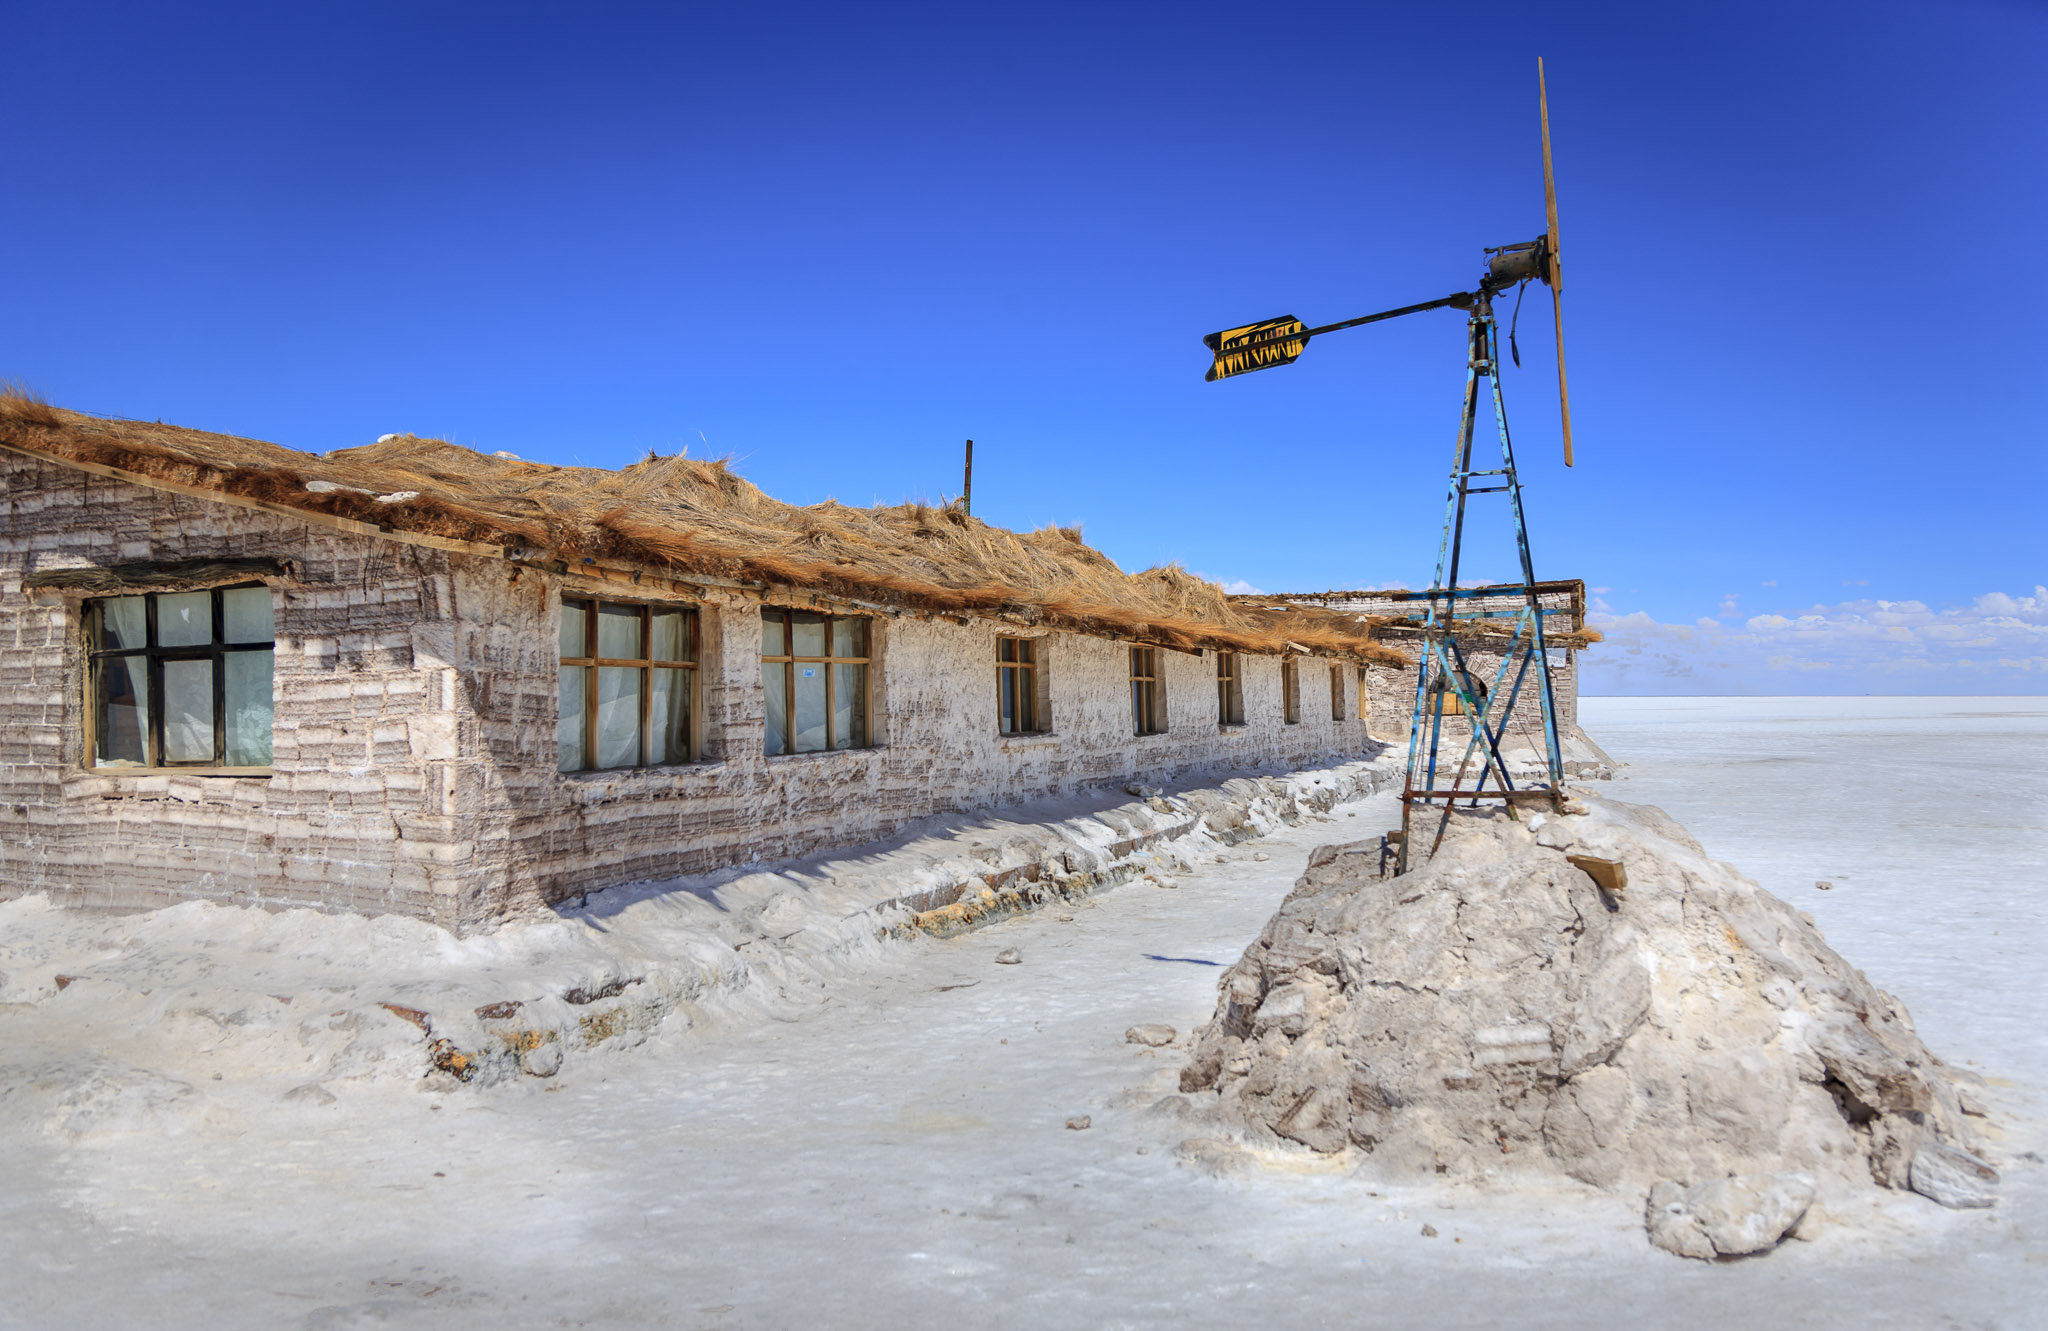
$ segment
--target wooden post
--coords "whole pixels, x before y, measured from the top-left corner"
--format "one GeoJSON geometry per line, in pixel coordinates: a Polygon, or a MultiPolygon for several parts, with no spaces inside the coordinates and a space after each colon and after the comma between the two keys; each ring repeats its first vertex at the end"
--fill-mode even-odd
{"type": "Polygon", "coordinates": [[[967,439],[965,446],[965,470],[963,488],[963,512],[971,516],[972,472],[974,443],[972,439],[967,439]]]}

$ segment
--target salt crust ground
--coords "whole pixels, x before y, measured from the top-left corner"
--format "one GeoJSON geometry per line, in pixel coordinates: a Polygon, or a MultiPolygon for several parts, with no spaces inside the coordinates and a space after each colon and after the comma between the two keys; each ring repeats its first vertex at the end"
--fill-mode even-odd
{"type": "MultiPolygon", "coordinates": [[[[1822,777],[1852,789],[1998,757],[2014,725],[2048,738],[2048,707],[1986,724],[1910,715],[1870,776],[1869,717],[1816,718],[1774,753],[1785,719],[1758,721],[1735,746],[1686,769],[1657,749],[1682,725],[1711,740],[1721,717],[1595,727],[1627,768],[1615,793],[1668,807],[1720,854],[1817,915],[1836,946],[1911,1006],[1928,1041],[1985,1072],[2005,1139],[1992,1142],[2008,1181],[1998,1211],[1954,1214],[1898,1195],[1765,1262],[1705,1267],[1649,1250],[1637,1208],[1580,1189],[1388,1188],[1326,1170],[1304,1152],[1272,1153],[1268,1169],[1221,1180],[1174,1161],[1178,1129],[1143,1110],[1170,1089],[1187,1050],[1124,1044],[1126,1025],[1157,1019],[1190,1031],[1213,1006],[1218,967],[1242,951],[1321,841],[1352,840],[1395,819],[1386,796],[1218,853],[1163,887],[1128,885],[1067,911],[1045,911],[951,940],[918,940],[880,951],[813,1003],[654,1036],[639,1047],[572,1061],[558,1078],[425,1093],[376,1078],[337,1084],[335,1104],[279,1098],[291,1076],[242,1060],[232,1039],[175,1071],[193,1089],[159,1110],[141,1104],[73,1134],[11,1111],[0,1122],[0,1325],[294,1326],[446,1325],[879,1326],[968,1319],[983,1325],[1433,1325],[1636,1325],[2029,1326],[2048,1287],[2048,1195],[2041,1173],[2041,980],[2019,960],[2038,956],[2043,781],[2037,763],[1987,832],[1978,790],[1892,824],[1897,803],[1817,805],[1793,798],[1822,777]],[[1715,821],[1681,798],[1723,783],[1753,804],[1751,825],[1715,821]],[[1798,770],[1772,797],[1770,764],[1732,781],[1762,756],[1798,770]],[[1825,895],[1810,887],[1826,871],[1847,882],[1825,895]],[[1009,946],[1024,964],[990,965],[1009,946]]],[[[9,1063],[85,1056],[115,1033],[30,1021],[16,1009],[0,1017],[9,1063]]],[[[123,1037],[146,1049],[164,1033],[140,1028],[123,1037]]]]}

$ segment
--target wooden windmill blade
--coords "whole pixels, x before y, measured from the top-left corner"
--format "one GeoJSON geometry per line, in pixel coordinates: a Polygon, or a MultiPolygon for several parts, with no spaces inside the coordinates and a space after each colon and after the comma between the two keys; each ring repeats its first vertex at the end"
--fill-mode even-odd
{"type": "Polygon", "coordinates": [[[1552,291],[1557,353],[1564,459],[1568,467],[1575,465],[1568,394],[1561,308],[1562,283],[1558,220],[1543,62],[1539,56],[1539,106],[1546,201],[1548,270],[1544,278],[1552,291]]]}

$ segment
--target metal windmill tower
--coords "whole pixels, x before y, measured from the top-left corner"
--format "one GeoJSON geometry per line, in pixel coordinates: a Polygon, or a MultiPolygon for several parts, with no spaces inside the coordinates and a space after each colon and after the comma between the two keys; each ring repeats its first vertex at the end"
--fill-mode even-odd
{"type": "Polygon", "coordinates": [[[1467,311],[1466,383],[1435,578],[1427,597],[1403,802],[1400,872],[1427,857],[1410,855],[1418,829],[1439,840],[1457,801],[1560,798],[1563,769],[1544,619],[1549,612],[1539,602],[1522,496],[1502,393],[1495,297],[1537,279],[1551,288],[1557,337],[1559,390],[1565,464],[1574,462],[1562,335],[1560,250],[1545,85],[1539,58],[1539,103],[1548,229],[1534,240],[1486,249],[1486,271],[1474,290],[1314,328],[1289,315],[1211,334],[1203,339],[1215,357],[1206,379],[1213,381],[1294,361],[1314,336],[1441,308],[1467,311]],[[1519,559],[1520,583],[1479,590],[1458,585],[1467,511],[1474,496],[1505,494],[1519,559]],[[1526,688],[1536,692],[1545,743],[1546,781],[1517,787],[1501,754],[1501,736],[1526,688]],[[1500,662],[1490,684],[1473,674],[1457,635],[1460,626],[1506,632],[1500,662]],[[1474,440],[1484,380],[1502,453],[1499,467],[1475,466],[1474,440]],[[1448,750],[1458,744],[1445,725],[1445,716],[1469,718],[1461,756],[1453,767],[1448,750]],[[1518,588],[1522,604],[1513,610],[1496,607],[1518,588]],[[1465,784],[1475,757],[1480,762],[1475,781],[1465,784]]]}

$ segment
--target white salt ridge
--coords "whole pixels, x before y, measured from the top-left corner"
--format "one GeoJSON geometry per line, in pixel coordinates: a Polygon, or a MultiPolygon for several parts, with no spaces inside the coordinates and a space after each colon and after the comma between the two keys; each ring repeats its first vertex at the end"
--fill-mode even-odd
{"type": "Polygon", "coordinates": [[[424,921],[192,903],[114,918],[61,909],[41,895],[0,904],[0,1004],[12,1005],[19,1046],[89,1027],[88,1055],[68,1052],[47,1064],[0,1052],[0,1096],[33,1116],[44,1101],[70,1133],[114,1130],[120,1104],[134,1107],[142,1127],[185,1101],[179,1095],[94,1092],[96,1112],[73,1112],[71,1082],[138,1087],[227,1060],[299,1087],[366,1078],[411,1084],[434,1070],[479,1086],[509,1076],[555,1076],[569,1059],[635,1047],[652,1031],[684,1029],[714,1017],[746,1021],[807,1011],[900,947],[916,911],[966,896],[974,914],[1033,908],[1144,875],[1163,886],[1162,866],[1183,869],[1188,846],[1263,834],[1399,779],[1393,757],[1282,777],[1241,778],[1112,807],[1080,798],[935,821],[893,845],[594,894],[583,908],[514,921],[493,932],[456,937],[424,921]],[[1008,876],[1001,890],[983,886],[985,876],[1008,876]]]}

